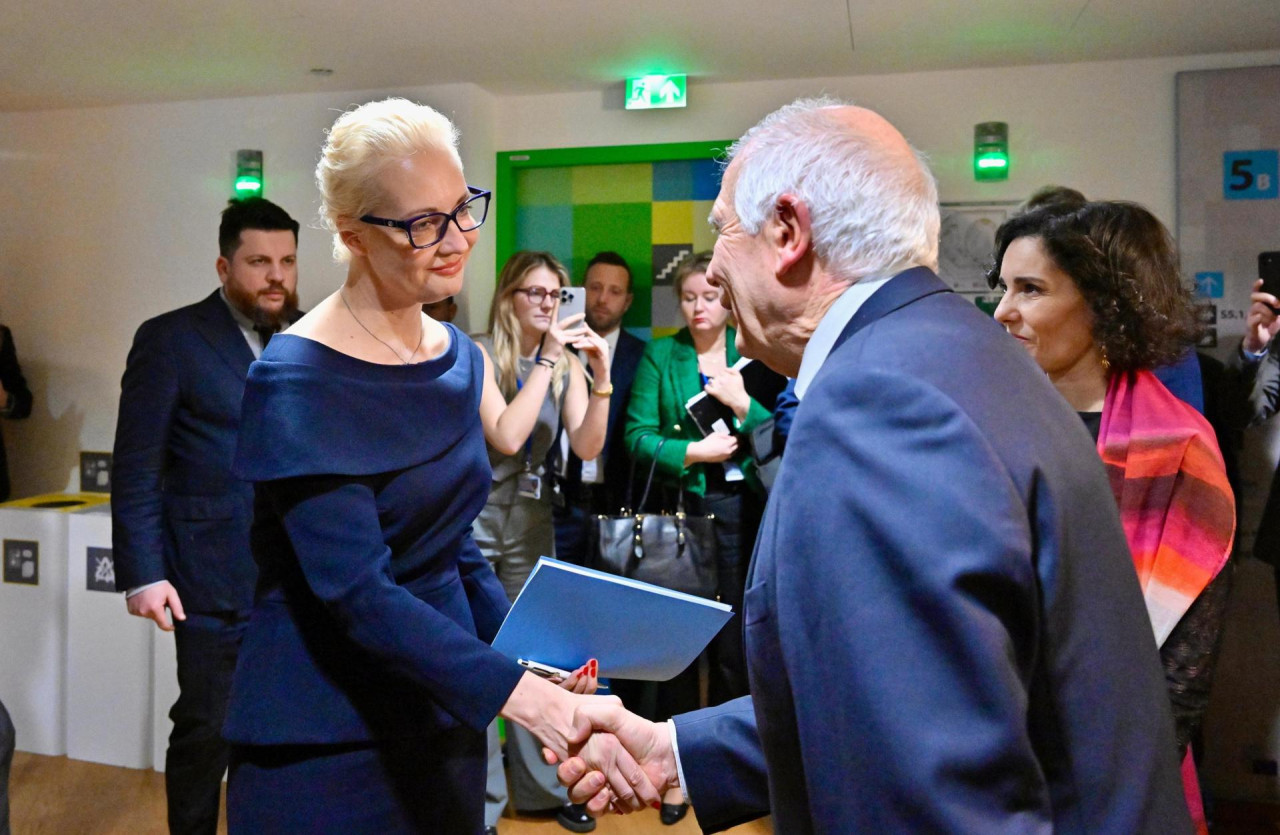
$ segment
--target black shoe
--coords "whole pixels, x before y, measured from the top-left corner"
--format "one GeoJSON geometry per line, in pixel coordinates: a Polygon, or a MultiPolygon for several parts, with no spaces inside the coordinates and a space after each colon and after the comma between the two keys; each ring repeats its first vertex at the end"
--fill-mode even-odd
{"type": "Polygon", "coordinates": [[[579,833],[592,832],[596,827],[597,823],[595,819],[588,815],[585,809],[585,804],[577,804],[565,803],[556,814],[556,821],[564,828],[572,832],[579,833]]]}
{"type": "Polygon", "coordinates": [[[484,830],[484,835],[498,835],[498,830],[496,826],[486,826],[484,830]]]}
{"type": "Polygon", "coordinates": [[[688,811],[689,807],[688,803],[673,804],[661,803],[660,818],[663,825],[670,826],[675,824],[684,818],[688,811]]]}

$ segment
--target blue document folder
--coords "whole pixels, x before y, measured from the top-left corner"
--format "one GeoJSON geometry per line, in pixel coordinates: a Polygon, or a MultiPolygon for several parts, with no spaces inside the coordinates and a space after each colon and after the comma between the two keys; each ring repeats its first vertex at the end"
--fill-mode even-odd
{"type": "Polygon", "coordinates": [[[598,659],[600,677],[657,681],[667,681],[688,667],[733,615],[731,607],[725,604],[544,557],[539,560],[505,619],[492,646],[512,659],[524,659],[567,670],[574,670],[590,658],[598,659]]]}

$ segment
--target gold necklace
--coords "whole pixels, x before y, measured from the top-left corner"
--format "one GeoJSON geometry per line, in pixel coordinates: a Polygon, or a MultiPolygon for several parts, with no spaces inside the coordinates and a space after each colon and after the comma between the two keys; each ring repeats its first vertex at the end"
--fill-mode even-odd
{"type": "Polygon", "coordinates": [[[339,294],[344,305],[355,322],[372,337],[390,350],[403,364],[408,365],[412,364],[411,360],[417,353],[420,348],[425,336],[425,326],[420,323],[420,339],[408,359],[403,358],[394,347],[379,337],[358,318],[349,304],[341,287],[339,294]]]}

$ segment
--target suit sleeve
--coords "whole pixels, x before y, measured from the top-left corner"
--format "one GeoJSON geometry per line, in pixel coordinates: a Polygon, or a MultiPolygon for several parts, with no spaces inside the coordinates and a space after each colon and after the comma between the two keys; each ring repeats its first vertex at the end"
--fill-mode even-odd
{"type": "Polygon", "coordinates": [[[1029,689],[1040,623],[1029,513],[1002,462],[970,419],[944,393],[898,372],[845,370],[838,384],[811,387],[787,447],[774,540],[766,545],[777,557],[772,590],[752,588],[747,594],[775,599],[776,628],[746,623],[746,639],[754,660],[763,658],[779,678],[780,702],[792,701],[797,736],[779,743],[790,750],[813,819],[837,823],[840,831],[988,833],[1047,829],[1051,820],[1046,780],[1028,734],[1029,689]]]}
{"type": "Polygon", "coordinates": [[[8,406],[0,401],[0,414],[10,419],[20,419],[28,417],[32,409],[33,396],[23,375],[17,358],[15,345],[9,328],[0,327],[0,383],[10,399],[8,406]]]}
{"type": "Polygon", "coordinates": [[[664,349],[663,340],[655,340],[647,346],[637,368],[627,409],[626,432],[626,447],[634,458],[638,475],[645,474],[654,462],[655,452],[658,452],[657,472],[677,481],[685,473],[684,460],[690,441],[669,436],[663,444],[663,423],[660,398],[661,363],[659,355],[664,349]]]}
{"type": "Polygon", "coordinates": [[[677,731],[676,741],[685,782],[684,789],[705,832],[717,832],[769,814],[769,800],[767,767],[757,731],[755,714],[751,697],[743,697],[720,705],[674,717],[677,731]]]}
{"type": "Polygon", "coordinates": [[[1230,424],[1238,428],[1260,424],[1275,414],[1280,405],[1280,348],[1273,340],[1266,355],[1256,361],[1245,358],[1239,348],[1231,352],[1226,364],[1227,372],[1225,376],[1228,395],[1223,412],[1230,424]]]}
{"type": "Polygon", "coordinates": [[[138,331],[128,357],[122,381],[113,457],[112,488],[113,544],[117,590],[122,591],[165,579],[163,509],[163,484],[167,445],[171,423],[179,405],[180,378],[166,330],[155,321],[142,324],[138,331]]]}
{"type": "MultiPolygon", "coordinates": [[[[335,477],[302,477],[260,484],[285,529],[307,585],[344,632],[376,664],[422,686],[446,710],[476,731],[482,731],[497,715],[522,674],[521,668],[443,613],[392,581],[390,548],[384,543],[373,489],[362,481],[335,477]]],[[[479,553],[472,542],[461,567],[472,606],[479,596],[490,602],[493,594],[477,563],[479,553]]],[[[485,614],[488,603],[480,610],[489,630],[493,613],[485,614]]]]}

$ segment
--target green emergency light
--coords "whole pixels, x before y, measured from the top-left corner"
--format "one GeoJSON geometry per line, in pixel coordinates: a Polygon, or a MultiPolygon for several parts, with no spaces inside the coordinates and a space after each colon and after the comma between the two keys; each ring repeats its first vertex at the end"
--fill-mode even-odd
{"type": "Polygon", "coordinates": [[[977,181],[1002,181],[1008,178],[1010,163],[1008,151],[1008,125],[1002,122],[988,122],[975,125],[974,134],[974,176],[977,181]]]}
{"type": "Polygon", "coordinates": [[[643,76],[628,78],[626,82],[625,109],[642,109],[681,108],[687,106],[687,91],[686,74],[666,75],[651,74],[643,76]]]}
{"type": "Polygon", "coordinates": [[[260,197],[263,193],[263,152],[259,150],[243,150],[236,151],[236,174],[233,183],[233,190],[232,199],[242,199],[252,197],[260,197]]]}

